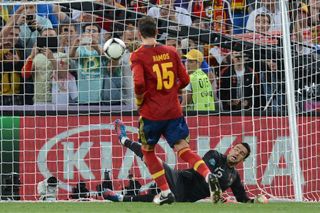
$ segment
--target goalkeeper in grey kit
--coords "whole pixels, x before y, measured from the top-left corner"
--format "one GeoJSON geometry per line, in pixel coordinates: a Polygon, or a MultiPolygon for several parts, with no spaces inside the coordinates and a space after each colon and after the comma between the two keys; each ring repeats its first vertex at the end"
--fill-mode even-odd
{"type": "MultiPolygon", "coordinates": [[[[226,202],[228,201],[222,198],[222,192],[230,188],[238,202],[247,203],[267,203],[268,201],[264,195],[260,195],[252,199],[247,196],[245,189],[241,181],[239,173],[235,168],[238,164],[244,161],[250,154],[250,146],[246,143],[239,143],[232,148],[228,155],[224,155],[215,150],[209,150],[202,158],[213,174],[215,174],[219,181],[218,188],[216,191],[218,197],[217,202],[226,202]]],[[[163,162],[163,164],[167,181],[171,190],[174,194],[177,202],[194,202],[209,197],[210,193],[208,185],[204,178],[192,169],[178,170],[173,169],[163,162]]],[[[122,145],[130,149],[139,157],[143,160],[143,155],[141,151],[141,146],[139,143],[133,142],[127,137],[125,127],[120,120],[115,120],[115,129],[122,145]]],[[[121,197],[121,201],[133,201],[131,200],[139,201],[139,199],[126,197],[121,197]]]]}

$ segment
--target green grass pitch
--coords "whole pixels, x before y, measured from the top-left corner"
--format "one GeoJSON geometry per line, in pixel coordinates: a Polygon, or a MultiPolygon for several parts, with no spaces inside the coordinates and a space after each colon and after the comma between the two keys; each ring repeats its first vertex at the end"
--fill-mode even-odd
{"type": "Polygon", "coordinates": [[[0,212],[7,213],[13,212],[18,213],[68,213],[120,213],[124,212],[129,213],[204,213],[208,212],[213,213],[235,213],[239,212],[250,213],[264,212],[269,213],[273,212],[280,213],[284,212],[293,213],[320,213],[320,203],[272,203],[263,205],[253,204],[220,204],[216,205],[209,203],[175,203],[171,205],[157,206],[152,203],[122,203],[100,202],[56,202],[49,203],[49,202],[44,203],[34,202],[36,203],[28,202],[2,202],[0,205],[0,212]]]}

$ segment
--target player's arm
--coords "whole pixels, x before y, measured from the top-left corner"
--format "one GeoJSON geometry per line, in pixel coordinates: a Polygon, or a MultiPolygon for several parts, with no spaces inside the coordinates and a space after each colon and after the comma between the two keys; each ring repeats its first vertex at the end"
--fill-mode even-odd
{"type": "Polygon", "coordinates": [[[237,174],[237,176],[232,185],[231,184],[231,189],[238,202],[242,202],[245,203],[249,202],[253,202],[253,200],[248,197],[246,193],[245,189],[241,181],[239,174],[237,174]]]}
{"type": "Polygon", "coordinates": [[[138,107],[142,105],[143,101],[143,96],[145,92],[145,85],[144,74],[144,70],[142,64],[136,59],[135,55],[132,54],[130,58],[131,64],[131,68],[133,73],[134,87],[135,94],[136,98],[136,104],[138,107]]]}
{"type": "Polygon", "coordinates": [[[46,180],[39,182],[37,186],[38,196],[39,194],[39,200],[45,200],[47,196],[47,193],[46,180]]]}
{"type": "Polygon", "coordinates": [[[178,54],[177,52],[175,55],[177,61],[178,67],[177,73],[179,81],[179,88],[182,89],[186,87],[190,82],[190,78],[184,65],[182,64],[181,59],[178,54]]]}
{"type": "Polygon", "coordinates": [[[38,183],[37,188],[38,194],[41,196],[46,194],[46,189],[44,181],[42,181],[38,183]]]}
{"type": "Polygon", "coordinates": [[[241,180],[239,174],[237,174],[237,176],[235,180],[231,186],[231,189],[238,202],[247,203],[268,203],[268,199],[263,195],[259,195],[254,198],[255,199],[250,199],[247,195],[247,194],[243,185],[241,182],[241,180]]]}
{"type": "Polygon", "coordinates": [[[78,50],[80,45],[80,37],[79,37],[75,39],[74,40],[70,48],[69,49],[69,57],[73,59],[78,59],[79,55],[80,55],[78,50]]]}
{"type": "Polygon", "coordinates": [[[187,107],[187,105],[192,103],[192,91],[191,86],[189,83],[185,88],[181,90],[182,96],[181,106],[186,107],[187,107]]]}

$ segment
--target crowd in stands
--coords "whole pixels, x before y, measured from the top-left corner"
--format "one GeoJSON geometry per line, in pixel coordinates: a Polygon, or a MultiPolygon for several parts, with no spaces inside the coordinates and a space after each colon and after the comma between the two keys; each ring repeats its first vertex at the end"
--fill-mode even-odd
{"type": "MultiPolygon", "coordinates": [[[[99,105],[122,105],[134,109],[133,79],[129,61],[130,53],[139,48],[139,40],[133,19],[124,21],[121,28],[115,27],[118,20],[111,20],[100,13],[105,10],[104,6],[126,9],[194,28],[208,30],[248,41],[271,46],[276,50],[281,48],[273,43],[281,34],[283,24],[278,0],[174,0],[153,0],[149,1],[121,0],[96,0],[98,11],[77,10],[57,4],[31,4],[26,1],[14,6],[2,4],[0,8],[0,22],[1,26],[0,41],[1,50],[0,79],[0,105],[99,105]],[[119,37],[127,44],[126,52],[120,60],[110,60],[104,55],[103,45],[110,37],[119,37]]],[[[235,111],[254,108],[262,110],[271,109],[280,112],[286,105],[286,99],[284,69],[284,61],[281,55],[265,58],[244,49],[240,51],[222,47],[216,44],[204,43],[197,37],[182,37],[172,36],[168,33],[160,33],[158,41],[177,48],[192,80],[181,95],[181,102],[185,110],[216,111],[235,111]]],[[[287,15],[290,21],[291,39],[295,45],[293,51],[299,55],[316,54],[320,38],[320,2],[316,0],[304,0],[290,5],[290,11],[287,15]]]]}

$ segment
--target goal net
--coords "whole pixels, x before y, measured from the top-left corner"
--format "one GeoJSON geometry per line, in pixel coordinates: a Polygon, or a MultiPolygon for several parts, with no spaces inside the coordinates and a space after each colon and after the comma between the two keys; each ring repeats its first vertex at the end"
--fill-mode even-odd
{"type": "MultiPolygon", "coordinates": [[[[177,1],[163,0],[156,1],[134,0],[129,1],[113,0],[79,1],[4,1],[0,3],[1,46],[0,121],[0,195],[2,200],[38,200],[41,196],[38,191],[38,183],[53,176],[58,179],[58,200],[69,200],[76,194],[74,187],[84,182],[93,199],[101,199],[98,192],[106,188],[125,194],[145,194],[154,186],[148,170],[140,158],[119,143],[112,122],[120,118],[127,127],[128,137],[138,142],[138,114],[135,102],[132,73],[129,60],[130,54],[140,46],[140,40],[136,28],[138,19],[147,15],[155,17],[158,25],[158,42],[176,47],[184,64],[189,53],[195,49],[202,53],[201,69],[202,79],[195,79],[195,70],[186,65],[192,84],[182,91],[180,99],[190,130],[190,145],[193,151],[202,156],[210,149],[215,149],[226,155],[235,143],[247,142],[251,148],[251,155],[237,168],[250,198],[263,193],[270,199],[294,201],[320,201],[319,171],[320,157],[320,124],[318,113],[320,108],[319,83],[319,56],[320,4],[316,0],[288,1],[265,0],[261,1],[247,0],[203,0],[177,1]],[[124,41],[128,47],[120,60],[110,60],[104,54],[103,46],[108,39],[117,37],[124,41]]],[[[180,160],[163,138],[156,150],[160,158],[175,169],[185,169],[189,166],[180,160]]],[[[233,196],[232,191],[226,191],[225,195],[233,196]]]]}

